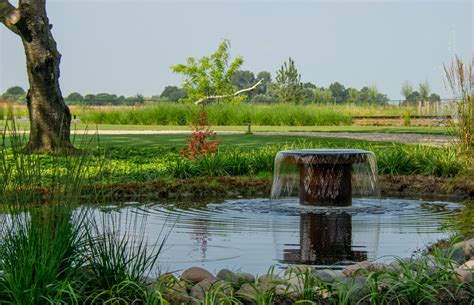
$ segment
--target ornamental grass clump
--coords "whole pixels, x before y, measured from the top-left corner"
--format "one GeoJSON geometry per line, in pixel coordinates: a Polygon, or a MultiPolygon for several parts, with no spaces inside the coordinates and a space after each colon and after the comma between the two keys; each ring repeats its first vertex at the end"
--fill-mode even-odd
{"type": "Polygon", "coordinates": [[[78,305],[76,291],[81,288],[72,279],[83,260],[81,254],[83,232],[81,225],[85,218],[85,213],[74,213],[73,209],[79,202],[79,197],[86,180],[85,166],[90,159],[86,153],[73,156],[51,156],[49,160],[43,156],[23,153],[26,137],[17,131],[13,120],[5,129],[9,131],[2,134],[0,165],[0,208],[2,212],[0,230],[0,269],[3,273],[0,282],[0,295],[3,304],[39,304],[63,302],[78,305]]]}
{"type": "Polygon", "coordinates": [[[470,65],[466,65],[457,55],[453,62],[448,66],[444,66],[446,86],[451,89],[456,100],[456,116],[457,122],[454,122],[452,126],[454,132],[459,138],[460,149],[463,155],[465,155],[471,164],[473,162],[472,158],[474,122],[474,95],[472,62],[470,65]]]}
{"type": "MultiPolygon", "coordinates": [[[[160,292],[147,290],[146,276],[151,271],[156,269],[157,259],[164,241],[157,242],[149,248],[143,235],[145,220],[139,221],[132,217],[120,231],[119,222],[114,222],[114,218],[104,216],[102,223],[96,220],[92,209],[78,206],[82,203],[82,193],[90,178],[100,176],[102,168],[89,154],[87,147],[82,147],[75,156],[60,155],[48,156],[22,153],[26,136],[17,133],[14,123],[2,136],[0,163],[0,304],[7,304],[127,304],[139,301],[144,304],[163,304],[160,292]],[[128,230],[138,233],[128,237],[122,230],[128,230]]],[[[95,202],[94,193],[86,198],[90,202],[95,202]]]]}

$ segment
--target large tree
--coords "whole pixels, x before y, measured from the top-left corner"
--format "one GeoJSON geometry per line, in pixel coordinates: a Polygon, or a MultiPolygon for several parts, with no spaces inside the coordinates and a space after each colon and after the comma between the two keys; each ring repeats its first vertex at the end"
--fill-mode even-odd
{"type": "Polygon", "coordinates": [[[0,21],[10,30],[21,38],[25,50],[27,71],[30,87],[27,94],[27,103],[30,121],[30,130],[29,141],[26,147],[26,152],[37,153],[56,153],[73,151],[74,149],[70,141],[70,130],[71,114],[63,99],[59,84],[60,73],[59,68],[61,56],[57,49],[56,44],[51,32],[52,26],[49,22],[46,11],[46,0],[19,0],[17,8],[7,0],[0,0],[0,21]]]}

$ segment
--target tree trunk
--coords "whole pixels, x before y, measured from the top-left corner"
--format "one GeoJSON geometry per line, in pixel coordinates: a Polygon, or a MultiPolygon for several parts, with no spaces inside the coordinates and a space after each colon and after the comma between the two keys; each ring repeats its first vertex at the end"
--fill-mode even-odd
{"type": "Polygon", "coordinates": [[[59,84],[59,66],[61,56],[56,47],[56,43],[51,32],[51,26],[47,17],[44,1],[38,0],[30,3],[22,3],[19,8],[10,12],[4,22],[11,30],[21,36],[25,52],[28,77],[30,86],[27,96],[27,104],[29,112],[30,126],[29,142],[26,146],[26,151],[30,153],[68,153],[75,150],[70,141],[70,132],[71,114],[63,99],[59,84]]]}

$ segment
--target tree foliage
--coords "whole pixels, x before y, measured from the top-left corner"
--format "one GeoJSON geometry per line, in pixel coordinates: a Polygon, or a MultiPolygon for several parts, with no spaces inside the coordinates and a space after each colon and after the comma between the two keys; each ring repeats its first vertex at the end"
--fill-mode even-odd
{"type": "Polygon", "coordinates": [[[344,86],[338,82],[333,82],[335,83],[330,84],[329,89],[331,91],[332,95],[337,103],[342,103],[347,101],[347,94],[346,90],[344,86]]]}
{"type": "Polygon", "coordinates": [[[2,94],[2,99],[7,100],[11,99],[12,100],[21,102],[25,102],[26,100],[26,92],[22,87],[18,86],[15,86],[8,88],[5,93],[2,94]]]}
{"type": "Polygon", "coordinates": [[[162,98],[166,98],[170,101],[174,102],[178,102],[182,99],[188,98],[188,93],[186,89],[184,88],[180,88],[176,86],[166,86],[160,96],[162,98]]]}
{"type": "Polygon", "coordinates": [[[305,93],[301,81],[301,76],[298,72],[296,68],[295,63],[291,57],[290,57],[288,61],[283,64],[281,68],[277,71],[276,80],[276,91],[278,98],[279,102],[286,103],[303,104],[305,100],[305,93]]]}
{"type": "Polygon", "coordinates": [[[71,103],[79,104],[80,103],[84,100],[84,98],[81,94],[77,92],[72,92],[74,93],[69,94],[65,99],[66,102],[71,103]]]}
{"type": "MultiPolygon", "coordinates": [[[[195,102],[210,96],[223,95],[230,95],[234,93],[236,89],[232,81],[233,76],[235,75],[243,63],[243,57],[237,57],[231,61],[231,57],[229,53],[230,43],[228,40],[224,40],[220,44],[215,52],[209,57],[205,56],[199,59],[192,57],[187,58],[186,64],[181,64],[170,67],[174,72],[184,76],[183,88],[188,91],[188,97],[180,100],[186,102],[195,102]]],[[[237,97],[225,98],[220,100],[230,100],[239,101],[243,100],[246,96],[239,96],[237,97]]]]}
{"type": "Polygon", "coordinates": [[[419,91],[420,97],[423,101],[427,101],[431,92],[431,87],[429,83],[425,81],[425,82],[419,84],[419,91]]]}
{"type": "Polygon", "coordinates": [[[408,81],[405,81],[402,86],[401,89],[400,93],[404,96],[405,100],[407,100],[409,96],[413,93],[414,89],[412,84],[408,81]]]}

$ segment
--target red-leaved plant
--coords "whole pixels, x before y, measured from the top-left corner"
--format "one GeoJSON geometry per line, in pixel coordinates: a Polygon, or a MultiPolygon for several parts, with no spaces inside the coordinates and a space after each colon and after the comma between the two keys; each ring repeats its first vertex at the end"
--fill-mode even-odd
{"type": "Polygon", "coordinates": [[[211,129],[211,125],[208,123],[207,116],[204,106],[201,106],[200,113],[196,121],[193,126],[191,137],[187,139],[187,146],[183,149],[179,151],[180,154],[187,158],[191,160],[195,159],[200,156],[211,154],[217,151],[217,149],[221,142],[220,140],[216,140],[216,132],[211,129]]]}

